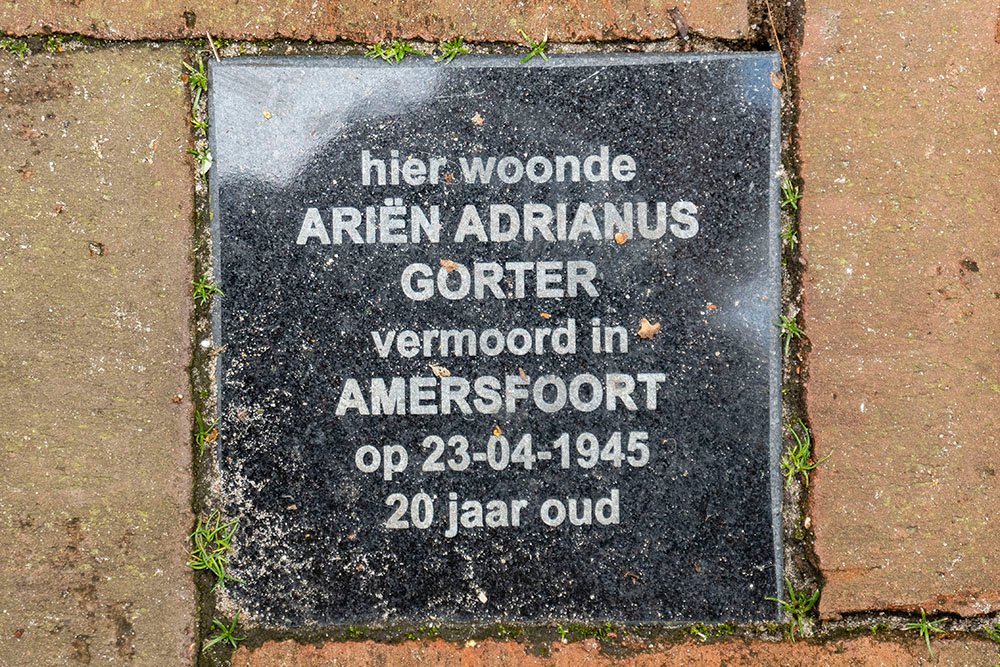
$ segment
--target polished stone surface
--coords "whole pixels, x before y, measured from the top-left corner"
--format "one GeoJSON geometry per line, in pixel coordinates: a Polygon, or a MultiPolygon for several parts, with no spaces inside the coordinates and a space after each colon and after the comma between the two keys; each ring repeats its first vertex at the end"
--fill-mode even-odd
{"type": "Polygon", "coordinates": [[[541,65],[517,66],[515,58],[466,58],[450,66],[420,62],[391,66],[352,58],[225,60],[211,69],[212,196],[217,279],[225,293],[215,313],[221,413],[220,462],[227,512],[242,519],[228,592],[247,613],[269,625],[571,619],[646,622],[773,618],[780,570],[778,341],[775,326],[780,303],[776,190],[778,96],[768,77],[777,64],[771,54],[563,56],[541,65]],[[477,157],[491,174],[488,185],[474,174],[477,157]]]}

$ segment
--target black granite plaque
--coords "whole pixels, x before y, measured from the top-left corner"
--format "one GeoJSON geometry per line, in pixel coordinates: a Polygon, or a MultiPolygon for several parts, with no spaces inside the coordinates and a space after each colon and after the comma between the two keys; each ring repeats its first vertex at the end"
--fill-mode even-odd
{"type": "Polygon", "coordinates": [[[771,53],[700,55],[609,55],[555,58],[546,64],[519,66],[515,58],[466,58],[446,67],[426,60],[394,66],[353,58],[226,59],[211,68],[212,199],[217,280],[225,292],[215,310],[221,421],[221,486],[228,513],[241,519],[228,592],[245,612],[273,625],[553,620],[656,622],[772,619],[780,571],[779,396],[779,248],[775,178],[779,97],[768,76],[776,65],[771,53]]]}

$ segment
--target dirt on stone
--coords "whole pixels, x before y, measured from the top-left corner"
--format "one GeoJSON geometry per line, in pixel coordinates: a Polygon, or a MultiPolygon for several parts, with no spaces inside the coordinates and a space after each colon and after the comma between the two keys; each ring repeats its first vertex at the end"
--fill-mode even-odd
{"type": "MultiPolygon", "coordinates": [[[[0,51],[0,199],[4,213],[0,222],[0,415],[0,545],[0,665],[184,665],[193,659],[194,589],[186,563],[186,536],[190,529],[190,402],[173,403],[171,396],[188,392],[192,167],[187,157],[189,100],[178,77],[186,51],[180,47],[119,47],[51,54],[34,53],[24,60],[0,51]]],[[[7,3],[0,14],[9,19],[12,5],[7,3]]]]}

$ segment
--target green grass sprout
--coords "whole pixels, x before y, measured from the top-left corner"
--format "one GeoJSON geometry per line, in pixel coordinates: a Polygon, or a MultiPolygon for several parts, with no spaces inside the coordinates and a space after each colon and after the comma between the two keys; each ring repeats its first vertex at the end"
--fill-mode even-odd
{"type": "Polygon", "coordinates": [[[200,454],[203,453],[207,444],[214,442],[218,434],[216,430],[219,420],[217,419],[207,425],[199,410],[195,410],[195,420],[196,424],[195,433],[195,440],[200,454]]]}
{"type": "Polygon", "coordinates": [[[59,35],[49,35],[46,39],[43,45],[44,50],[51,54],[57,53],[65,51],[65,47],[63,41],[63,37],[59,35]]]}
{"type": "Polygon", "coordinates": [[[403,60],[407,54],[417,54],[418,52],[415,48],[402,40],[396,39],[396,40],[377,43],[369,46],[365,54],[366,58],[379,59],[392,64],[397,64],[403,60]]]}
{"type": "Polygon", "coordinates": [[[26,41],[24,40],[16,39],[7,37],[0,39],[0,51],[7,51],[15,54],[19,59],[23,60],[30,54],[30,50],[26,41]]]}
{"type": "Polygon", "coordinates": [[[209,516],[199,518],[194,531],[190,536],[192,550],[187,564],[195,571],[208,571],[217,577],[216,588],[222,585],[225,580],[239,581],[227,573],[226,568],[229,562],[229,555],[232,550],[231,541],[238,527],[238,520],[224,521],[220,512],[214,511],[209,516]]]}
{"type": "Polygon", "coordinates": [[[798,186],[794,185],[790,179],[785,177],[781,184],[781,197],[780,206],[783,208],[790,206],[793,210],[798,210],[798,203],[802,197],[798,186]]]}
{"type": "Polygon", "coordinates": [[[198,166],[200,176],[201,175],[205,175],[211,168],[213,161],[212,155],[207,146],[199,144],[194,147],[195,148],[188,149],[188,153],[193,156],[198,166]]]}
{"type": "Polygon", "coordinates": [[[799,326],[794,318],[790,318],[782,314],[778,325],[784,340],[784,354],[787,356],[790,350],[790,346],[792,339],[801,339],[805,333],[799,326]]]}
{"type": "Polygon", "coordinates": [[[441,41],[439,44],[440,55],[434,58],[435,62],[440,62],[449,63],[454,60],[457,56],[469,53],[469,49],[464,45],[463,37],[455,37],[454,39],[441,41]]]}
{"type": "Polygon", "coordinates": [[[548,56],[546,52],[547,46],[547,35],[540,40],[533,40],[526,34],[524,30],[519,31],[527,46],[530,51],[519,61],[523,65],[531,60],[536,56],[540,57],[544,60],[548,60],[548,56]]]}
{"type": "Polygon", "coordinates": [[[790,222],[782,228],[781,234],[781,238],[788,244],[790,249],[793,250],[796,248],[798,241],[798,236],[794,225],[790,222]]]}
{"type": "Polygon", "coordinates": [[[192,95],[192,103],[193,107],[198,107],[202,94],[207,91],[208,83],[204,60],[197,58],[194,65],[187,63],[182,63],[185,71],[182,75],[182,80],[186,80],[190,88],[192,95]]]}
{"type": "Polygon", "coordinates": [[[789,616],[790,620],[788,630],[788,638],[794,643],[796,631],[801,636],[808,623],[808,615],[815,606],[819,599],[820,591],[816,590],[811,594],[796,592],[789,579],[785,580],[788,599],[782,600],[778,598],[769,597],[765,599],[778,603],[782,611],[789,616]]]}
{"type": "Polygon", "coordinates": [[[194,129],[202,132],[204,136],[207,136],[208,126],[207,120],[198,119],[193,109],[191,119],[191,123],[194,129]]]}
{"type": "Polygon", "coordinates": [[[831,453],[816,462],[811,460],[812,451],[811,433],[801,419],[797,422],[798,430],[793,426],[787,427],[792,436],[794,443],[782,456],[780,464],[787,483],[791,484],[796,475],[802,474],[805,486],[809,485],[809,472],[831,457],[831,453]]]}
{"type": "Polygon", "coordinates": [[[938,625],[944,621],[940,619],[933,621],[927,619],[925,611],[923,608],[920,609],[921,617],[919,621],[907,623],[902,627],[906,630],[916,630],[924,640],[930,657],[933,659],[934,655],[931,648],[930,637],[931,632],[941,633],[946,632],[938,625]]]}
{"type": "Polygon", "coordinates": [[[217,631],[204,645],[202,652],[206,651],[216,644],[221,642],[225,642],[236,648],[238,643],[246,639],[246,636],[236,636],[236,629],[239,622],[239,614],[236,613],[228,625],[217,618],[213,618],[212,622],[217,631]]]}
{"type": "Polygon", "coordinates": [[[22,60],[26,58],[30,53],[30,48],[25,40],[16,39],[7,37],[0,39],[0,51],[7,51],[12,53],[22,60]]]}
{"type": "Polygon", "coordinates": [[[220,288],[212,282],[210,277],[207,273],[197,280],[193,281],[193,298],[200,304],[204,304],[208,302],[212,295],[216,294],[220,296],[225,296],[220,288]]]}

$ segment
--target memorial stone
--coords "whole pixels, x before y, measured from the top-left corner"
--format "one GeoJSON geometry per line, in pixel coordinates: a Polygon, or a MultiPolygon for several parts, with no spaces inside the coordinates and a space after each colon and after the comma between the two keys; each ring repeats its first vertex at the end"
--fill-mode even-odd
{"type": "Polygon", "coordinates": [[[394,66],[355,58],[226,59],[210,68],[214,275],[225,296],[216,300],[213,325],[218,354],[220,488],[228,515],[241,518],[228,593],[245,612],[266,625],[580,620],[625,623],[774,619],[781,575],[779,342],[775,325],[781,304],[776,186],[779,96],[770,79],[777,62],[771,53],[564,56],[520,67],[515,58],[465,57],[447,66],[419,60],[394,66]]]}

